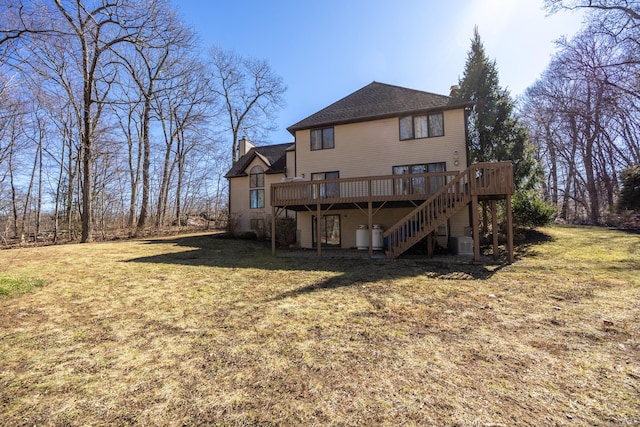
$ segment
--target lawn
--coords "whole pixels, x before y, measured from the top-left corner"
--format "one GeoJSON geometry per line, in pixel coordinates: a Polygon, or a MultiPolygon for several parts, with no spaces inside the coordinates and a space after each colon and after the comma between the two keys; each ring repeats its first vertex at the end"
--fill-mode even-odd
{"type": "Polygon", "coordinates": [[[558,227],[542,228],[539,241],[519,246],[515,264],[457,264],[442,258],[383,260],[272,256],[266,244],[222,239],[212,235],[191,235],[160,239],[57,246],[0,251],[0,283],[11,284],[0,295],[0,424],[4,426],[157,425],[446,425],[469,426],[554,425],[640,425],[640,235],[591,227],[558,227]]]}

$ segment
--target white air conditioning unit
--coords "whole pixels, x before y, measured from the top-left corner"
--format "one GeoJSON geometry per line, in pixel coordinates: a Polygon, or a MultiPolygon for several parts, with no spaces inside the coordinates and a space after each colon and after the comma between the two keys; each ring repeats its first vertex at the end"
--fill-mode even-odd
{"type": "Polygon", "coordinates": [[[455,254],[462,255],[474,255],[473,239],[471,237],[461,236],[459,237],[452,237],[450,240],[452,249],[455,254]]]}

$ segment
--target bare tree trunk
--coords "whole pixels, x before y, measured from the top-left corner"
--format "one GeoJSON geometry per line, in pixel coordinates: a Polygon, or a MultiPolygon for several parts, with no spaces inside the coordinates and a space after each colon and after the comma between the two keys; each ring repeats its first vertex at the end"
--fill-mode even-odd
{"type": "Polygon", "coordinates": [[[76,184],[79,184],[79,178],[77,174],[80,164],[80,152],[77,152],[78,156],[74,158],[73,149],[73,142],[70,135],[69,137],[68,171],[69,171],[67,183],[66,206],[66,218],[68,237],[71,241],[74,237],[74,217],[73,213],[74,209],[74,203],[73,203],[75,192],[75,188],[76,184]]]}
{"type": "Polygon", "coordinates": [[[179,226],[182,226],[181,217],[182,213],[181,208],[182,187],[184,171],[184,163],[186,155],[184,151],[185,149],[184,132],[180,131],[177,140],[177,163],[178,169],[177,173],[176,196],[176,217],[179,226]]]}
{"type": "MultiPolygon", "coordinates": [[[[594,167],[594,144],[596,136],[595,133],[593,119],[590,117],[588,122],[585,125],[585,148],[583,157],[586,179],[586,186],[589,197],[589,216],[591,224],[598,224],[600,217],[600,211],[599,194],[596,182],[594,167]]],[[[588,98],[587,111],[591,112],[591,87],[588,90],[588,98]]]]}
{"type": "Polygon", "coordinates": [[[53,242],[56,243],[58,242],[59,234],[59,224],[60,204],[61,192],[63,179],[65,156],[65,145],[64,140],[61,146],[60,165],[57,182],[55,193],[54,204],[54,219],[53,242]]]}
{"type": "MultiPolygon", "coordinates": [[[[92,191],[93,173],[93,166],[91,132],[91,122],[87,113],[85,115],[84,125],[86,129],[82,137],[82,167],[83,173],[82,180],[82,204],[81,219],[82,223],[81,242],[83,243],[93,241],[93,198],[92,191]]],[[[90,106],[85,106],[85,108],[90,108],[90,106]]]]}
{"type": "MultiPolygon", "coordinates": [[[[127,209],[123,208],[123,229],[128,229],[130,233],[134,233],[137,219],[138,201],[143,145],[141,136],[142,130],[138,128],[139,125],[134,118],[138,112],[138,102],[132,98],[136,95],[130,95],[123,101],[127,108],[122,110],[115,109],[115,113],[118,118],[120,127],[126,139],[127,147],[127,162],[129,182],[129,204],[127,209]],[[121,112],[125,113],[122,115],[118,114],[121,112]]],[[[124,197],[125,192],[123,188],[120,196],[124,197]]]]}
{"type": "Polygon", "coordinates": [[[134,228],[137,211],[138,195],[140,176],[140,165],[142,154],[142,142],[138,140],[137,149],[137,153],[134,167],[133,152],[133,141],[129,136],[129,150],[128,148],[129,160],[130,191],[130,202],[128,216],[128,221],[127,225],[130,230],[134,228]]]}
{"type": "Polygon", "coordinates": [[[545,134],[546,144],[549,152],[550,162],[550,171],[549,178],[551,190],[551,199],[554,207],[558,208],[557,207],[559,199],[558,198],[558,170],[557,165],[558,161],[556,152],[556,148],[553,141],[550,128],[547,123],[545,127],[545,134]]]}
{"type": "Polygon", "coordinates": [[[559,217],[567,221],[568,217],[568,212],[569,202],[571,199],[571,182],[575,179],[576,169],[575,159],[578,145],[578,133],[577,124],[575,116],[570,115],[568,119],[570,128],[571,148],[570,154],[567,156],[568,168],[563,198],[562,209],[559,217]]]}
{"type": "Polygon", "coordinates": [[[13,236],[17,238],[19,234],[18,229],[18,220],[17,197],[17,193],[15,184],[14,167],[13,168],[14,150],[15,145],[12,137],[10,144],[8,159],[8,163],[10,183],[11,190],[12,212],[12,220],[13,236]]]}
{"type": "Polygon", "coordinates": [[[164,157],[162,177],[159,193],[157,207],[157,218],[156,225],[159,229],[163,224],[165,218],[167,203],[169,188],[169,184],[172,167],[171,162],[171,155],[173,140],[173,136],[169,136],[169,140],[167,143],[164,157]]]}
{"type": "MultiPolygon", "coordinates": [[[[41,132],[39,140],[38,153],[39,153],[38,158],[39,167],[38,176],[38,187],[36,208],[35,229],[35,241],[38,242],[39,238],[41,223],[42,197],[43,166],[42,162],[43,158],[42,137],[43,137],[41,132]]],[[[41,130],[44,131],[44,129],[41,130]]]]}
{"type": "Polygon", "coordinates": [[[135,236],[139,235],[144,232],[149,209],[150,189],[150,153],[151,149],[150,144],[150,135],[149,137],[150,127],[151,97],[153,94],[153,82],[150,81],[148,91],[144,94],[145,98],[143,110],[142,123],[143,166],[142,171],[143,182],[142,189],[142,197],[140,213],[136,229],[135,236]]]}
{"type": "Polygon", "coordinates": [[[182,227],[181,214],[182,216],[181,207],[181,199],[182,195],[181,192],[183,177],[183,165],[180,160],[178,163],[178,172],[176,188],[176,212],[175,216],[179,226],[182,227]]]}
{"type": "Polygon", "coordinates": [[[22,224],[20,228],[21,235],[25,233],[25,231],[29,231],[28,222],[27,217],[29,212],[29,205],[31,201],[31,192],[32,192],[35,179],[35,175],[37,170],[38,164],[38,153],[42,145],[38,144],[34,158],[32,169],[31,171],[29,183],[25,196],[22,215],[22,224]]]}

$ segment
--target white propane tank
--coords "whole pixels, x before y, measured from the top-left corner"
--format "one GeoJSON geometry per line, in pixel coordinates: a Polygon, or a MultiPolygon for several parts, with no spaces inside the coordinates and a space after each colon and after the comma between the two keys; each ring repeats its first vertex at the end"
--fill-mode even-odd
{"type": "Polygon", "coordinates": [[[384,246],[383,233],[383,229],[381,225],[373,225],[372,235],[373,249],[376,250],[382,250],[384,246]]]}
{"type": "Polygon", "coordinates": [[[359,225],[356,231],[356,246],[358,250],[364,250],[368,249],[368,229],[367,225],[359,225]]]}

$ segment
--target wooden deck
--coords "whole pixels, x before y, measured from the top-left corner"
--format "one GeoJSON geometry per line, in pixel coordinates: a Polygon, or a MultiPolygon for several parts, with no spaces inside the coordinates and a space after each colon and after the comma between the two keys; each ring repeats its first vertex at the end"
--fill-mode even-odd
{"type": "Polygon", "coordinates": [[[476,163],[464,171],[364,177],[314,181],[295,181],[276,183],[271,185],[271,206],[296,210],[306,209],[305,206],[348,204],[376,202],[423,202],[463,174],[462,184],[468,186],[471,195],[477,195],[481,197],[502,197],[513,192],[513,175],[511,162],[476,163]]]}
{"type": "MultiPolygon", "coordinates": [[[[276,217],[280,209],[314,211],[319,218],[330,209],[356,208],[368,210],[370,234],[372,227],[372,214],[374,207],[413,206],[415,210],[385,232],[385,237],[392,246],[386,253],[391,257],[396,257],[430,233],[458,211],[471,203],[474,214],[472,220],[475,258],[479,260],[479,238],[477,212],[478,200],[490,200],[495,211],[495,199],[507,199],[507,208],[509,260],[513,261],[512,226],[510,200],[514,191],[512,162],[475,163],[463,171],[363,177],[312,181],[297,180],[271,184],[272,219],[276,217]]],[[[272,220],[272,236],[275,236],[275,220],[272,220]]],[[[497,253],[497,241],[494,237],[494,253],[497,253]]],[[[275,241],[272,237],[272,249],[275,254],[275,241]]],[[[318,255],[322,246],[317,245],[318,255]]]]}

